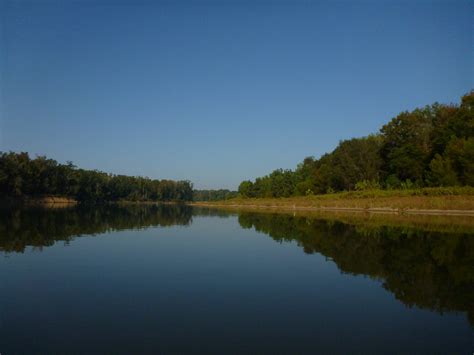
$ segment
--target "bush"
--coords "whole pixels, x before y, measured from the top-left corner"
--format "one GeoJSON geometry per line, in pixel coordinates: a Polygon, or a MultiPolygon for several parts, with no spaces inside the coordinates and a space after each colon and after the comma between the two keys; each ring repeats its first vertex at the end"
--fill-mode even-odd
{"type": "Polygon", "coordinates": [[[359,191],[372,190],[376,189],[380,189],[381,187],[378,181],[374,180],[363,180],[358,182],[357,182],[355,186],[355,190],[359,191]]]}

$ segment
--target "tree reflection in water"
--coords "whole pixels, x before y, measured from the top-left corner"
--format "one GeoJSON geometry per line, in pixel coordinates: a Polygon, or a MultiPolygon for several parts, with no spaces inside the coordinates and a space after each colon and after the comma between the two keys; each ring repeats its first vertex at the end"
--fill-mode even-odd
{"type": "Polygon", "coordinates": [[[176,225],[186,226],[192,223],[192,207],[184,205],[121,205],[111,204],[109,205],[67,207],[69,208],[30,208],[4,209],[0,215],[0,251],[9,252],[23,252],[27,246],[32,246],[40,249],[46,246],[51,246],[57,241],[69,242],[75,237],[83,235],[93,235],[113,231],[132,229],[139,229],[158,226],[165,227],[176,225]]]}
{"type": "Polygon", "coordinates": [[[440,312],[452,311],[467,312],[470,323],[474,326],[474,235],[471,228],[460,228],[456,225],[442,224],[434,227],[429,225],[424,228],[402,225],[388,225],[384,223],[348,223],[335,219],[324,219],[316,217],[269,213],[239,213],[239,223],[244,228],[253,228],[258,232],[265,233],[278,242],[295,241],[307,253],[319,253],[333,260],[342,272],[357,275],[364,275],[383,281],[383,287],[394,294],[396,298],[409,307],[416,306],[440,312]]]}
{"type": "MultiPolygon", "coordinates": [[[[307,253],[319,253],[333,260],[342,272],[357,275],[365,275],[383,282],[383,287],[394,294],[396,298],[409,307],[416,306],[440,312],[455,311],[467,313],[470,322],[474,327],[474,241],[473,222],[468,219],[445,219],[439,224],[434,217],[420,217],[406,221],[397,217],[351,219],[335,215],[330,217],[311,214],[305,215],[294,215],[282,213],[238,212],[238,220],[242,228],[253,228],[257,231],[268,235],[277,242],[295,242],[307,253]]],[[[186,226],[190,225],[194,216],[228,217],[237,214],[220,210],[200,208],[183,205],[106,205],[92,207],[84,206],[56,209],[35,208],[13,209],[2,209],[0,215],[0,252],[24,252],[27,246],[40,248],[53,245],[57,241],[68,242],[81,235],[95,235],[110,231],[151,227],[186,226]]]]}

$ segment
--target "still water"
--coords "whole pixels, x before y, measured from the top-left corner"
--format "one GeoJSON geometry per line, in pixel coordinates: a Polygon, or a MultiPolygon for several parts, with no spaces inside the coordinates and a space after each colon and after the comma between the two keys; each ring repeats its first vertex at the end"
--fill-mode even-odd
{"type": "Polygon", "coordinates": [[[56,209],[5,209],[0,211],[0,354],[105,353],[122,354],[159,353],[472,353],[474,349],[474,227],[470,217],[411,217],[292,214],[261,212],[228,212],[180,206],[105,206],[56,209]]]}

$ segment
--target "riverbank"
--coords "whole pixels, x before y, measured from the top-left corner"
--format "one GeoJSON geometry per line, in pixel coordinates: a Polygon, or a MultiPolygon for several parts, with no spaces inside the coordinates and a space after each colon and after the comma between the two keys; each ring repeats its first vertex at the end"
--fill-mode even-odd
{"type": "Polygon", "coordinates": [[[22,205],[31,206],[56,207],[60,208],[63,207],[67,207],[75,205],[78,203],[75,199],[67,197],[61,196],[26,196],[19,198],[8,198],[0,199],[0,205],[5,206],[13,206],[22,205]]]}
{"type": "Polygon", "coordinates": [[[345,211],[379,213],[412,214],[454,215],[465,215],[474,216],[474,187],[458,187],[456,188],[430,188],[407,190],[383,190],[355,191],[321,195],[284,198],[236,198],[225,201],[205,202],[195,202],[191,205],[233,208],[258,209],[291,210],[326,211],[345,211]]]}
{"type": "MultiPolygon", "coordinates": [[[[60,208],[72,206],[79,204],[80,202],[73,198],[62,196],[25,196],[16,198],[12,197],[4,198],[0,198],[0,206],[10,207],[11,206],[33,206],[53,208],[60,208]]],[[[169,205],[184,204],[187,202],[179,201],[141,201],[119,200],[117,201],[106,201],[91,203],[85,203],[91,205],[102,205],[106,204],[127,205],[169,205]]]]}

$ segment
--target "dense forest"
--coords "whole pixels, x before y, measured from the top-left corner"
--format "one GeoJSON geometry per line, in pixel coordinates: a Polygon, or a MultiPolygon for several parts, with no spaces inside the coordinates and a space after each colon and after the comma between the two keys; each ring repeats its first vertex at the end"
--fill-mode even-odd
{"type": "Polygon", "coordinates": [[[402,112],[381,128],[379,133],[365,137],[341,141],[334,151],[323,155],[318,159],[309,156],[293,170],[277,169],[270,174],[252,181],[243,181],[239,187],[239,194],[244,197],[285,197],[327,193],[339,191],[361,190],[382,188],[391,189],[438,186],[452,186],[465,185],[474,186],[474,90],[462,97],[459,105],[445,105],[436,103],[410,112],[402,112]]]}
{"type": "Polygon", "coordinates": [[[55,195],[73,198],[80,202],[100,202],[125,200],[130,201],[192,201],[193,193],[192,184],[188,181],[157,180],[141,177],[108,174],[100,171],[79,169],[71,163],[61,164],[54,160],[41,156],[31,159],[27,153],[0,152],[0,197],[15,198],[55,195]]]}
{"type": "Polygon", "coordinates": [[[193,195],[193,200],[196,201],[215,201],[226,200],[237,197],[239,192],[235,191],[231,191],[227,189],[220,189],[218,190],[194,190],[193,195]]]}

